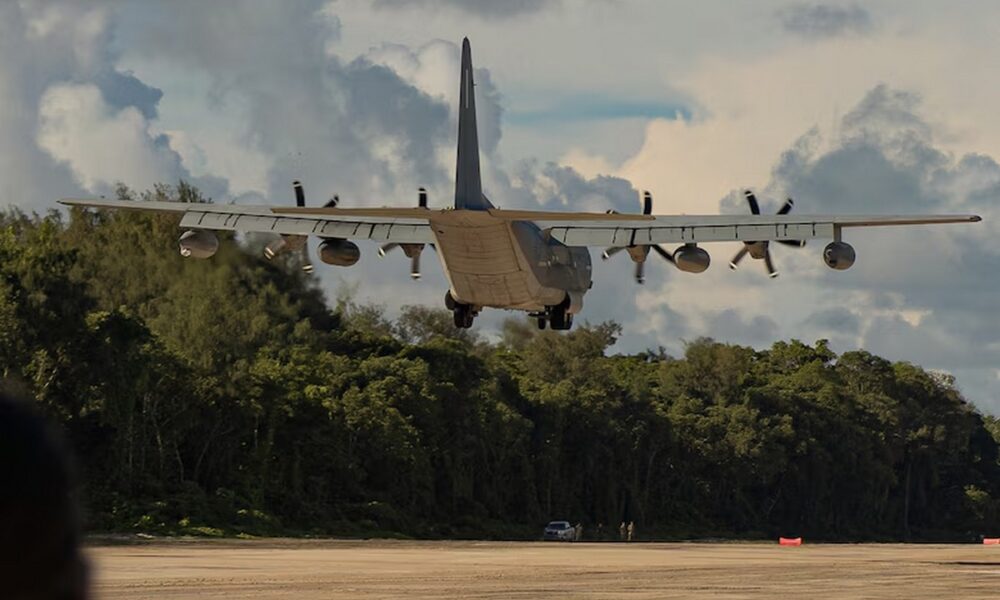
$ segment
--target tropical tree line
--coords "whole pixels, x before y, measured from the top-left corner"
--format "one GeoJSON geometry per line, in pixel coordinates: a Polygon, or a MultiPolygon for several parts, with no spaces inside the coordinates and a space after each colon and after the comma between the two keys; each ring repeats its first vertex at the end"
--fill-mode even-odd
{"type": "MultiPolygon", "coordinates": [[[[7,213],[0,229],[0,361],[7,388],[32,399],[64,429],[76,454],[87,523],[90,530],[217,534],[397,535],[423,537],[537,537],[545,520],[560,518],[583,524],[587,536],[617,537],[619,522],[635,521],[639,538],[802,536],[835,540],[964,539],[1000,534],[999,426],[964,400],[949,377],[859,351],[836,354],[824,343],[779,342],[763,351],[703,339],[688,343],[683,357],[670,357],[661,350],[631,355],[608,355],[622,329],[614,323],[579,326],[568,334],[540,331],[520,318],[507,321],[498,340],[454,328],[445,310],[412,305],[391,321],[378,306],[360,305],[345,294],[328,304],[313,278],[300,272],[292,255],[270,263],[261,257],[259,240],[225,240],[211,261],[183,260],[176,251],[177,218],[139,213],[75,210],[67,216],[7,213]]],[[[204,201],[195,189],[183,184],[142,193],[147,199],[204,201]]],[[[121,187],[123,199],[137,195],[121,187]]]]}

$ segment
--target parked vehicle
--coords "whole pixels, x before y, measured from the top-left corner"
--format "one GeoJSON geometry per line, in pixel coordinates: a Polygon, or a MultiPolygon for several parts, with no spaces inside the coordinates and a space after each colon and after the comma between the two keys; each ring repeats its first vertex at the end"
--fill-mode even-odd
{"type": "Polygon", "coordinates": [[[547,541],[575,541],[576,537],[576,529],[567,521],[551,521],[546,526],[544,530],[543,539],[547,541]]]}

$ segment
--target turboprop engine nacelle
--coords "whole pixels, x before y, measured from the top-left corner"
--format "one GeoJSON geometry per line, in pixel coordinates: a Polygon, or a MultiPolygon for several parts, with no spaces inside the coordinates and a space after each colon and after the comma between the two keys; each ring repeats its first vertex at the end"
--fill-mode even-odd
{"type": "Polygon", "coordinates": [[[201,230],[188,230],[181,235],[179,239],[179,251],[182,256],[203,259],[209,258],[217,252],[219,245],[218,239],[214,234],[209,231],[201,230]]]}
{"type": "Polygon", "coordinates": [[[345,267],[354,265],[360,259],[360,251],[357,245],[350,241],[338,239],[325,239],[319,246],[318,252],[321,260],[325,263],[337,266],[341,266],[345,267]]]}
{"type": "Polygon", "coordinates": [[[827,266],[836,270],[845,270],[849,268],[854,264],[856,256],[854,248],[845,242],[835,241],[826,246],[823,253],[823,259],[827,266]]]}
{"type": "Polygon", "coordinates": [[[709,266],[711,261],[710,256],[704,249],[700,248],[693,244],[686,244],[676,250],[673,255],[673,259],[677,268],[685,272],[694,273],[700,273],[705,271],[709,266]]]}

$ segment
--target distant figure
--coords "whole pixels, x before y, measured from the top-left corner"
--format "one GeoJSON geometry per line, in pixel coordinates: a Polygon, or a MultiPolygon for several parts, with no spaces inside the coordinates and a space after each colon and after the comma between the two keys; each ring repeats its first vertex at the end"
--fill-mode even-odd
{"type": "Polygon", "coordinates": [[[619,537],[620,541],[625,541],[626,539],[626,525],[624,521],[620,523],[619,532],[619,537]]]}
{"type": "Polygon", "coordinates": [[[629,542],[633,541],[634,534],[635,530],[635,526],[634,521],[629,521],[627,528],[627,541],[629,542]]]}
{"type": "Polygon", "coordinates": [[[23,600],[83,600],[88,598],[86,563],[80,551],[80,537],[77,510],[71,497],[72,477],[67,451],[61,439],[28,404],[14,400],[0,392],[0,598],[23,600]]]}
{"type": "Polygon", "coordinates": [[[583,537],[583,528],[581,523],[577,523],[574,527],[574,541],[582,541],[583,537]]]}
{"type": "Polygon", "coordinates": [[[603,522],[599,522],[597,526],[596,539],[601,540],[603,540],[605,535],[603,522]]]}

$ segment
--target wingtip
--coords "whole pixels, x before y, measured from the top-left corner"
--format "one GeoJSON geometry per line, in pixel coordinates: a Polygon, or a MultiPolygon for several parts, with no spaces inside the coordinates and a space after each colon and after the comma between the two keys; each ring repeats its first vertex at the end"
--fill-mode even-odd
{"type": "Polygon", "coordinates": [[[982,221],[982,217],[978,215],[974,215],[970,218],[970,222],[980,222],[982,221]]]}

